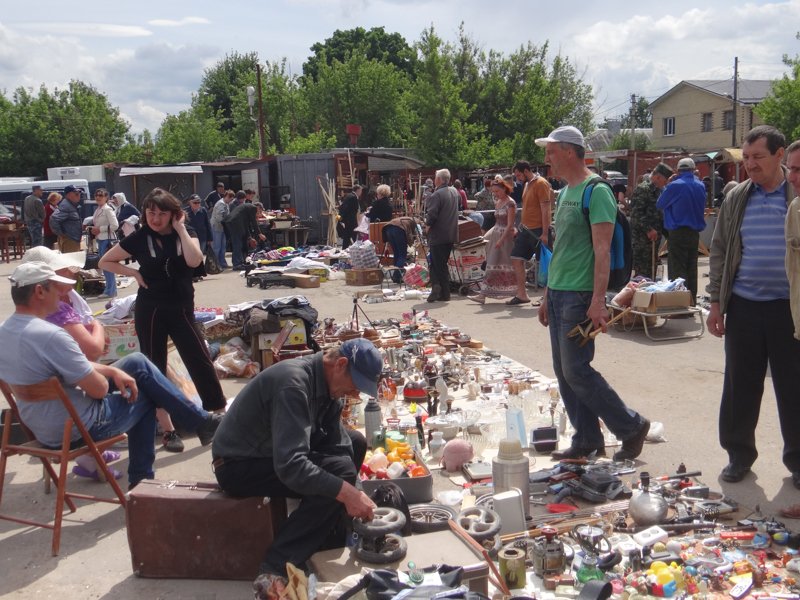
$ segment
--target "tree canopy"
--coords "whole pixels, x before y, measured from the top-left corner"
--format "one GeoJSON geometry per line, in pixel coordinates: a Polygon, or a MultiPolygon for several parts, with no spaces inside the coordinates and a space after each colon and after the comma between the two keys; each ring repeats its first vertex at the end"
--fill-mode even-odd
{"type": "Polygon", "coordinates": [[[166,117],[156,132],[133,135],[105,96],[81,82],[72,82],[67,90],[16,90],[10,98],[0,94],[0,173],[41,175],[47,166],[116,160],[143,163],[172,163],[259,155],[258,112],[248,104],[247,86],[257,87],[256,68],[261,65],[265,145],[268,153],[310,152],[348,144],[346,125],[361,125],[360,147],[411,147],[429,165],[463,168],[514,163],[519,158],[542,159],[541,151],[533,140],[560,124],[573,124],[588,133],[591,129],[592,91],[568,57],[550,54],[548,44],[526,43],[508,55],[484,47],[464,27],[462,22],[455,42],[445,43],[431,24],[411,46],[399,33],[389,33],[382,27],[339,30],[323,42],[314,44],[301,76],[292,74],[285,60],[263,62],[255,52],[231,52],[206,70],[186,109],[166,117]]]}
{"type": "MultiPolygon", "coordinates": [[[[783,61],[791,70],[789,74],[774,82],[772,87],[771,94],[761,102],[755,110],[758,115],[767,123],[776,127],[790,140],[800,139],[800,55],[795,55],[794,59],[784,54],[783,61]]],[[[796,36],[800,41],[800,32],[796,36]]]]}

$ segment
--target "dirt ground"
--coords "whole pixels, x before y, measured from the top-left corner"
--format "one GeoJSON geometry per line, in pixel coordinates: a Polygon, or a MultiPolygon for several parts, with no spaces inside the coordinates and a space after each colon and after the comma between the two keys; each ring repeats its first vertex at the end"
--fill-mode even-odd
{"type": "MultiPolygon", "coordinates": [[[[646,445],[638,466],[658,475],[673,472],[681,461],[691,470],[702,470],[702,481],[750,508],[758,507],[767,515],[800,499],[781,461],[781,442],[772,387],[767,380],[758,432],[758,445],[761,455],[753,468],[754,473],[738,484],[725,484],[717,476],[727,460],[717,441],[717,416],[724,364],[723,342],[707,334],[695,340],[652,342],[640,331],[614,331],[597,339],[595,365],[631,407],[664,425],[667,443],[646,445]]],[[[110,505],[89,504],[65,518],[60,556],[50,557],[50,532],[0,520],[0,598],[99,598],[110,599],[149,598],[208,600],[251,597],[250,582],[140,579],[133,575],[126,535],[124,510],[110,505]]],[[[454,294],[452,302],[429,305],[420,300],[361,305],[372,320],[398,316],[406,309],[430,310],[432,315],[480,340],[488,346],[548,376],[553,376],[548,331],[538,324],[533,306],[511,307],[490,300],[482,307],[454,294]]],[[[2,512],[24,513],[32,518],[51,516],[52,497],[42,494],[41,467],[17,458],[10,461],[3,498],[2,512]]],[[[197,306],[221,306],[253,299],[273,298],[290,294],[292,290],[247,288],[238,274],[229,272],[210,277],[196,285],[197,306]]],[[[201,448],[197,439],[189,439],[182,455],[157,451],[156,470],[159,479],[212,480],[209,449],[201,448]]],[[[317,289],[302,290],[322,317],[334,316],[339,323],[348,319],[353,309],[352,293],[356,288],[345,286],[343,281],[329,281],[317,289]]],[[[669,331],[696,331],[696,320],[670,321],[669,331]]],[[[4,318],[14,310],[7,290],[0,293],[0,315],[4,318]]],[[[232,397],[244,385],[244,381],[224,380],[225,392],[232,397]]],[[[8,276],[19,261],[0,265],[0,276],[8,276]]],[[[701,288],[706,284],[707,259],[701,259],[701,288]]],[[[77,480],[72,486],[94,488],[97,484],[77,480]]],[[[135,293],[135,285],[120,291],[124,295],[135,293]]],[[[124,459],[114,466],[125,471],[124,459]]],[[[100,299],[90,303],[100,309],[100,299]]]]}

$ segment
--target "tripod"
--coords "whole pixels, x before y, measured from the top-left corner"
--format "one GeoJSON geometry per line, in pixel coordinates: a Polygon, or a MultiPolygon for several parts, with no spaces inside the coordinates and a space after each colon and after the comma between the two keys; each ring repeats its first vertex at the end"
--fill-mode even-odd
{"type": "Polygon", "coordinates": [[[359,310],[363,316],[366,320],[370,327],[374,329],[375,326],[369,317],[364,310],[360,305],[357,297],[353,297],[353,308],[351,316],[351,321],[355,321],[356,329],[359,329],[359,314],[359,310]]]}

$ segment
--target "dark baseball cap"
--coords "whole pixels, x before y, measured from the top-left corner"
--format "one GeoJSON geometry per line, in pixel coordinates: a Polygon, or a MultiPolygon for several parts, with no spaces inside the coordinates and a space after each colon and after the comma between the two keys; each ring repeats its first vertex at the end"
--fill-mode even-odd
{"type": "Polygon", "coordinates": [[[383,369],[383,360],[379,351],[371,341],[363,338],[356,338],[343,343],[339,352],[348,359],[352,381],[360,391],[372,397],[377,397],[377,384],[383,369]]]}
{"type": "Polygon", "coordinates": [[[72,192],[76,192],[80,193],[81,189],[73,185],[67,185],[64,189],[64,195],[65,195],[72,192]]]}

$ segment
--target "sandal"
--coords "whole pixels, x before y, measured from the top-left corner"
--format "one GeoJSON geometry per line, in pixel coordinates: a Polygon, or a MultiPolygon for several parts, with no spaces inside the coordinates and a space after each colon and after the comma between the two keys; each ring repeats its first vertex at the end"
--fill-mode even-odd
{"type": "Polygon", "coordinates": [[[481,295],[472,295],[474,296],[469,296],[468,299],[479,304],[485,304],[485,300],[486,300],[485,296],[481,295]]]}
{"type": "MultiPolygon", "coordinates": [[[[79,465],[75,465],[72,469],[72,473],[80,477],[93,479],[96,481],[100,481],[104,480],[99,470],[90,471],[87,469],[79,465]]],[[[108,469],[115,479],[120,479],[123,475],[123,473],[112,468],[108,469]]]]}
{"type": "Polygon", "coordinates": [[[513,298],[505,302],[505,304],[509,306],[513,306],[522,305],[530,303],[530,299],[520,299],[519,297],[515,296],[513,298]]]}
{"type": "Polygon", "coordinates": [[[105,463],[109,464],[118,460],[121,458],[121,453],[111,450],[106,450],[101,455],[105,463]]]}

